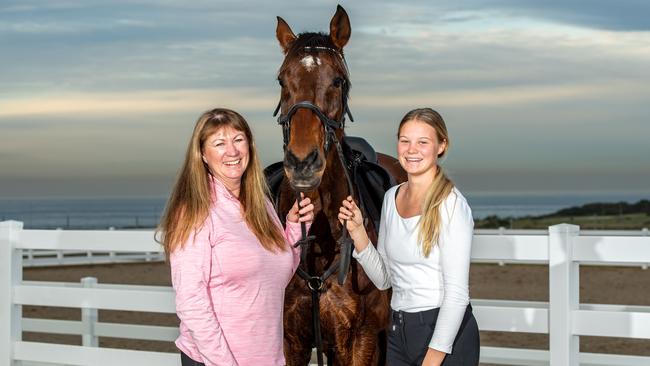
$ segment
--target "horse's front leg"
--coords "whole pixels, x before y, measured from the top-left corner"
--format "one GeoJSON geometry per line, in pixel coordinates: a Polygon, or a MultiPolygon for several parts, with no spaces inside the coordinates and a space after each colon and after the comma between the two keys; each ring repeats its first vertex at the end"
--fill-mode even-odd
{"type": "Polygon", "coordinates": [[[310,364],[312,350],[311,347],[312,346],[298,340],[291,340],[292,337],[288,337],[285,333],[284,344],[284,351],[286,363],[287,366],[306,366],[310,364]]]}
{"type": "Polygon", "coordinates": [[[336,366],[373,366],[377,365],[380,358],[378,343],[378,334],[377,329],[372,329],[364,326],[359,329],[346,331],[339,329],[336,335],[336,346],[334,350],[334,361],[332,364],[336,366]]]}
{"type": "Polygon", "coordinates": [[[349,364],[351,366],[375,366],[380,364],[380,360],[384,358],[381,354],[379,331],[376,327],[363,325],[356,333],[352,345],[352,358],[349,364]]]}
{"type": "Polygon", "coordinates": [[[311,358],[312,348],[310,340],[312,336],[310,331],[307,335],[304,329],[311,329],[309,324],[310,319],[306,322],[300,317],[290,317],[285,321],[284,340],[284,353],[287,366],[305,366],[309,365],[311,358]],[[290,326],[286,326],[291,323],[294,323],[290,326]]]}
{"type": "Polygon", "coordinates": [[[377,315],[367,309],[364,315],[356,314],[357,318],[348,318],[352,323],[345,329],[338,328],[336,335],[337,354],[336,361],[336,365],[355,366],[374,366],[379,365],[383,366],[385,362],[385,349],[383,342],[386,340],[379,336],[384,328],[377,315]]]}
{"type": "Polygon", "coordinates": [[[302,280],[295,275],[287,288],[285,295],[284,322],[284,352],[287,366],[305,366],[310,363],[312,348],[311,342],[312,336],[311,301],[310,294],[305,291],[304,284],[302,280]]]}

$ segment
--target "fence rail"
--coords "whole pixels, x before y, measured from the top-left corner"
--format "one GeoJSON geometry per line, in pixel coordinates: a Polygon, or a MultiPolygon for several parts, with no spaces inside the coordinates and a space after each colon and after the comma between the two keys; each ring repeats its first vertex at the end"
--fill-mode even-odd
{"type": "MultiPolygon", "coordinates": [[[[63,266],[72,265],[84,265],[118,263],[151,262],[162,261],[166,258],[163,253],[157,252],[127,253],[111,251],[107,252],[89,251],[24,249],[23,254],[23,267],[63,266]]],[[[540,249],[537,254],[529,253],[532,257],[525,260],[511,260],[498,259],[491,253],[476,255],[472,261],[476,263],[496,263],[502,265],[509,263],[547,264],[546,249],[546,236],[549,230],[528,230],[499,228],[501,229],[476,229],[474,234],[486,236],[486,240],[491,240],[498,244],[502,239],[498,236],[509,235],[507,236],[519,235],[529,238],[528,246],[535,246],[540,249]]],[[[633,236],[640,237],[649,236],[648,228],[636,231],[603,231],[597,230],[581,231],[580,236],[633,236]]],[[[621,265],[621,263],[612,262],[604,263],[595,261],[594,264],[603,265],[621,265]]],[[[647,269],[648,263],[639,264],[643,269],[647,269]]],[[[590,264],[586,260],[581,264],[590,264]]]]}
{"type": "MultiPolygon", "coordinates": [[[[95,231],[23,230],[20,222],[0,222],[0,322],[8,325],[0,329],[0,366],[11,365],[17,360],[30,365],[45,363],[72,365],[112,365],[133,364],[173,366],[179,363],[178,354],[97,348],[97,337],[101,336],[138,339],[173,340],[179,331],[172,327],[105,323],[97,321],[97,309],[174,313],[173,291],[170,287],[99,284],[93,278],[85,278],[79,283],[22,281],[23,250],[75,251],[82,252],[150,253],[159,254],[161,249],[153,240],[152,231],[95,231]],[[62,306],[82,309],[82,321],[72,321],[22,318],[22,305],[62,306]],[[34,331],[82,335],[82,346],[59,345],[22,341],[22,331],[34,331]]],[[[549,350],[537,350],[488,347],[481,347],[481,362],[508,365],[615,365],[638,366],[650,364],[650,357],[579,353],[578,340],[580,336],[597,336],[650,339],[650,307],[600,304],[584,304],[579,302],[579,264],[641,266],[650,264],[650,237],[639,231],[630,236],[628,232],[600,233],[596,235],[581,235],[578,226],[563,224],[550,227],[548,231],[505,233],[501,231],[476,231],[473,243],[472,262],[535,263],[549,265],[549,302],[490,300],[473,299],[473,307],[480,329],[489,331],[549,334],[549,350]]]]}
{"type": "Polygon", "coordinates": [[[138,253],[108,252],[84,251],[43,250],[27,249],[23,251],[23,267],[35,267],[58,266],[104,264],[119,263],[150,262],[162,261],[166,258],[163,253],[146,252],[138,253]]]}

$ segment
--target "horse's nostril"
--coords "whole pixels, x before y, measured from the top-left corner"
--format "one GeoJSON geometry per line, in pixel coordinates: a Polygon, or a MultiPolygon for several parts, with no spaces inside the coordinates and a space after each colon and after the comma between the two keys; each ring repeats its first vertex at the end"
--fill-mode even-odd
{"type": "Polygon", "coordinates": [[[315,164],[318,159],[319,155],[317,150],[312,150],[312,152],[310,152],[304,160],[304,164],[308,165],[306,166],[311,166],[315,164]]]}
{"type": "Polygon", "coordinates": [[[287,150],[285,154],[284,163],[286,167],[294,169],[299,165],[300,161],[290,150],[287,150]]]}
{"type": "Polygon", "coordinates": [[[295,173],[302,174],[310,175],[317,171],[322,169],[323,163],[321,159],[317,149],[313,149],[304,159],[300,159],[294,154],[289,150],[286,151],[284,162],[285,167],[292,169],[295,173]]]}

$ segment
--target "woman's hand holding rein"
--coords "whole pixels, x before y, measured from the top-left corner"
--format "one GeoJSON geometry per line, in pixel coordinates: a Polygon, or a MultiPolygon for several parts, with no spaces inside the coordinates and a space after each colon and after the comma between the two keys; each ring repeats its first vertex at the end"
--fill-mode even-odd
{"type": "Polygon", "coordinates": [[[342,203],[338,217],[342,224],[345,222],[346,227],[352,239],[353,239],[355,248],[357,252],[361,252],[366,248],[369,243],[369,238],[367,233],[363,224],[364,219],[360,210],[350,195],[342,203]]]}
{"type": "Polygon", "coordinates": [[[295,223],[299,223],[303,222],[307,223],[313,221],[314,216],[313,212],[314,210],[314,206],[311,202],[310,198],[306,197],[301,192],[301,197],[302,199],[298,206],[298,202],[294,203],[287,215],[287,221],[295,223]]]}

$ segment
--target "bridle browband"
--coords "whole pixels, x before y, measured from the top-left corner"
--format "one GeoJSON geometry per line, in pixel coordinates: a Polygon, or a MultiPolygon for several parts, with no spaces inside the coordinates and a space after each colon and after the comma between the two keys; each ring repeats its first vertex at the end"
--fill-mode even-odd
{"type": "MultiPolygon", "coordinates": [[[[312,52],[325,51],[332,52],[339,56],[344,66],[346,77],[343,87],[342,100],[343,112],[339,121],[328,117],[317,105],[307,101],[301,101],[291,106],[286,114],[282,114],[277,118],[278,124],[282,126],[284,143],[283,148],[285,152],[289,144],[291,121],[294,114],[300,109],[309,109],[316,115],[323,126],[325,134],[324,149],[326,155],[332,143],[335,147],[348,185],[349,195],[354,196],[354,188],[346,162],[341,145],[336,135],[336,130],[342,130],[345,125],[345,114],[349,116],[351,122],[355,122],[347,104],[349,85],[347,78],[349,74],[347,64],[341,51],[328,47],[318,47],[303,47],[304,52],[312,52]]],[[[321,276],[311,275],[299,265],[296,271],[305,282],[310,290],[312,299],[312,317],[314,336],[314,342],[316,346],[318,365],[323,365],[322,348],[322,338],[320,326],[320,307],[319,303],[320,293],[325,290],[325,281],[338,270],[338,285],[344,285],[349,269],[353,242],[348,232],[344,221],[341,236],[338,241],[340,248],[340,259],[332,264],[321,276]]],[[[301,225],[302,237],[294,245],[294,247],[301,246],[301,264],[306,262],[307,253],[310,243],[315,240],[315,236],[308,236],[304,221],[301,225]]],[[[274,111],[273,117],[277,116],[282,104],[282,98],[274,111]]],[[[301,200],[300,192],[296,192],[297,202],[301,200]]]]}

